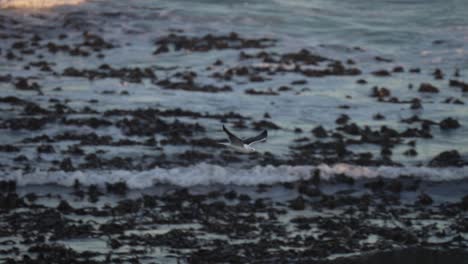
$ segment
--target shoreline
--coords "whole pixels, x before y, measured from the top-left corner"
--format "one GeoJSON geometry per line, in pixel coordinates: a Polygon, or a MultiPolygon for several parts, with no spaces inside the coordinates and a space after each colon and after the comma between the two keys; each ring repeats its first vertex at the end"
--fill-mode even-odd
{"type": "Polygon", "coordinates": [[[73,188],[57,186],[35,186],[15,188],[14,184],[2,183],[3,193],[0,200],[0,217],[5,228],[0,242],[1,248],[11,263],[22,263],[25,254],[32,259],[44,258],[48,261],[87,259],[91,261],[102,261],[106,259],[128,261],[139,259],[142,263],[155,261],[193,263],[272,261],[289,260],[293,262],[342,263],[349,261],[372,263],[377,260],[397,259],[403,261],[414,261],[414,252],[427,257],[423,248],[432,254],[441,256],[439,260],[457,259],[468,254],[467,230],[463,218],[468,208],[468,196],[463,196],[468,182],[422,182],[416,179],[397,180],[381,179],[352,180],[341,176],[328,181],[317,178],[284,184],[248,186],[223,185],[213,186],[194,186],[190,189],[167,185],[139,190],[132,190],[122,183],[111,184],[107,183],[105,187],[83,186],[77,182],[73,188]],[[447,252],[459,252],[456,257],[447,252]],[[352,256],[343,258],[341,254],[352,256]]]}

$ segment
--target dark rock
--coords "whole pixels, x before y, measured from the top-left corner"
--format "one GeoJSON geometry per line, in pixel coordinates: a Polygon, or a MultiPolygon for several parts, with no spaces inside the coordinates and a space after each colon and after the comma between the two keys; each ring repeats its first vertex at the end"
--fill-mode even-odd
{"type": "Polygon", "coordinates": [[[427,83],[421,83],[419,88],[418,90],[419,92],[432,93],[438,93],[439,91],[439,89],[431,84],[427,83]]]}
{"type": "Polygon", "coordinates": [[[439,123],[440,128],[443,129],[455,129],[460,127],[460,123],[455,119],[449,117],[443,120],[439,123]]]}
{"type": "Polygon", "coordinates": [[[384,120],[385,118],[386,117],[379,113],[375,113],[377,114],[373,115],[373,119],[376,120],[384,120]]]}
{"type": "Polygon", "coordinates": [[[381,98],[391,96],[391,93],[389,89],[384,87],[379,88],[376,86],[372,88],[371,95],[373,97],[381,98]]]}
{"type": "Polygon", "coordinates": [[[40,153],[55,153],[55,150],[53,146],[51,145],[41,145],[37,147],[37,152],[40,153]]]}
{"type": "Polygon", "coordinates": [[[59,164],[61,170],[66,171],[74,171],[75,169],[70,158],[66,158],[64,159],[60,162],[60,166],[59,164]]]}
{"type": "Polygon", "coordinates": [[[282,128],[280,127],[274,123],[266,120],[260,120],[262,121],[254,122],[252,124],[256,130],[271,129],[275,130],[280,129],[282,128]]]}
{"type": "Polygon", "coordinates": [[[433,200],[428,194],[424,193],[423,193],[418,196],[418,200],[419,204],[424,205],[429,205],[433,203],[433,200]]]}
{"type": "Polygon", "coordinates": [[[12,145],[0,145],[0,152],[18,152],[21,150],[17,147],[12,145]]]}
{"type": "Polygon", "coordinates": [[[462,197],[460,205],[463,210],[468,211],[468,195],[464,195],[466,196],[462,197]]]}
{"type": "Polygon", "coordinates": [[[270,88],[268,90],[264,91],[260,90],[250,89],[245,90],[246,95],[247,94],[254,95],[278,95],[278,93],[274,91],[270,88]]]}
{"type": "Polygon", "coordinates": [[[408,149],[410,150],[406,150],[403,154],[407,156],[417,156],[418,154],[416,150],[414,149],[408,149]]]}
{"type": "Polygon", "coordinates": [[[128,189],[127,184],[124,182],[117,182],[115,183],[106,183],[106,188],[108,193],[112,193],[120,195],[124,195],[127,193],[128,189]]]}
{"type": "Polygon", "coordinates": [[[458,87],[462,89],[462,92],[468,92],[468,84],[464,82],[456,80],[450,80],[449,83],[450,86],[454,87],[458,87]]]}
{"type": "Polygon", "coordinates": [[[446,151],[442,152],[435,157],[429,162],[429,166],[436,167],[458,166],[463,166],[464,162],[461,157],[458,151],[456,150],[449,150],[451,151],[446,151]]]}
{"type": "Polygon", "coordinates": [[[444,74],[443,74],[442,70],[441,70],[437,68],[437,69],[434,70],[433,75],[435,79],[439,79],[439,80],[444,78],[444,74]]]}
{"type": "Polygon", "coordinates": [[[382,77],[386,77],[391,75],[389,71],[385,70],[378,70],[371,73],[375,76],[382,77]]]}
{"type": "Polygon", "coordinates": [[[294,210],[304,210],[305,208],[305,201],[303,197],[302,196],[298,196],[298,197],[289,201],[289,207],[294,210]]]}
{"type": "Polygon", "coordinates": [[[63,200],[62,199],[57,207],[57,211],[58,210],[63,213],[68,213],[73,211],[74,210],[72,206],[70,206],[70,205],[67,201],[63,200]]]}
{"type": "Polygon", "coordinates": [[[346,124],[350,119],[350,117],[348,115],[344,114],[342,114],[341,116],[340,114],[340,118],[339,116],[335,121],[336,124],[341,124],[339,125],[346,124]]]}
{"type": "Polygon", "coordinates": [[[328,136],[328,134],[326,130],[321,126],[319,126],[315,127],[312,131],[312,133],[313,133],[315,137],[319,138],[323,138],[328,136]]]}

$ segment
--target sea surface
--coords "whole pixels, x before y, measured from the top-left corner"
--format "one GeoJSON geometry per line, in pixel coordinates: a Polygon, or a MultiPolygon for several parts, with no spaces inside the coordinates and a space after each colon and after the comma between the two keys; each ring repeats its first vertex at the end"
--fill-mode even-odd
{"type": "MultiPolygon", "coordinates": [[[[468,148],[468,108],[466,104],[446,104],[447,97],[466,101],[466,94],[448,84],[450,79],[468,80],[468,7],[463,0],[397,1],[334,0],[320,1],[154,1],[145,0],[125,1],[17,1],[1,0],[0,16],[6,21],[11,18],[16,22],[2,23],[2,35],[41,35],[41,44],[57,40],[60,34],[68,34],[60,43],[77,43],[86,31],[94,33],[113,44],[114,48],[100,51],[101,59],[94,54],[84,57],[44,53],[42,58],[53,64],[53,71],[59,73],[71,66],[79,69],[96,68],[104,63],[116,67],[151,67],[160,80],[182,70],[197,71],[197,81],[204,84],[233,86],[232,92],[209,93],[162,89],[150,80],[135,83],[109,78],[91,80],[57,75],[32,67],[24,69],[26,63],[39,60],[33,55],[24,55],[21,60],[6,60],[7,49],[18,39],[10,36],[1,41],[0,75],[31,77],[41,85],[42,94],[15,89],[12,84],[0,83],[2,96],[13,96],[32,101],[45,108],[50,107],[58,100],[73,109],[89,107],[102,114],[105,110],[147,108],[170,109],[178,108],[203,113],[223,113],[234,112],[255,120],[261,120],[266,112],[281,129],[269,131],[268,141],[257,146],[260,153],[269,152],[280,158],[289,159],[295,138],[311,137],[310,130],[319,125],[332,132],[338,125],[334,121],[342,114],[348,115],[354,123],[376,129],[384,125],[400,131],[410,127],[418,127],[419,123],[409,125],[400,121],[417,115],[422,119],[438,122],[449,117],[456,119],[461,125],[459,129],[441,130],[437,124],[431,128],[432,138],[415,138],[416,157],[404,155],[409,139],[393,148],[392,160],[402,165],[398,167],[371,167],[346,164],[329,164],[317,165],[326,173],[348,173],[359,177],[390,176],[410,174],[437,180],[458,179],[468,176],[466,168],[428,168],[427,163],[441,151],[456,150],[466,159],[468,148]],[[222,65],[212,67],[221,72],[233,66],[274,67],[263,62],[239,60],[239,50],[230,49],[205,52],[175,51],[153,55],[156,40],[171,33],[192,37],[208,35],[225,35],[234,32],[245,38],[270,38],[278,41],[265,51],[278,53],[295,52],[305,49],[325,57],[343,61],[352,60],[363,73],[358,76],[328,76],[321,78],[306,78],[290,73],[271,76],[262,82],[250,82],[243,79],[223,81],[212,78],[206,68],[221,59],[222,65]],[[382,103],[370,96],[372,86],[387,87],[393,96],[403,100],[420,98],[423,108],[414,110],[407,104],[382,103]],[[244,92],[248,89],[273,90],[299,79],[307,79],[307,83],[275,96],[253,96],[244,92]],[[397,66],[404,67],[405,73],[392,73],[390,77],[376,77],[372,72],[383,69],[390,70],[397,66]],[[439,88],[440,94],[418,93],[420,83],[430,83],[439,88]],[[432,75],[436,68],[444,73],[444,79],[436,80],[432,75]],[[384,114],[385,120],[373,120],[376,113],[384,114]],[[408,73],[411,68],[420,68],[420,74],[408,73]],[[359,79],[366,79],[367,85],[355,83],[359,79]],[[303,134],[294,133],[295,128],[303,129],[303,134]],[[128,96],[121,96],[122,91],[128,92],[128,96]],[[460,77],[453,77],[457,70],[460,77]],[[93,99],[99,102],[88,103],[93,99]]],[[[117,127],[64,126],[50,123],[38,130],[17,130],[1,129],[0,142],[19,146],[20,152],[1,152],[2,178],[17,180],[21,184],[56,183],[70,185],[76,178],[91,183],[120,180],[128,181],[134,187],[151,186],[159,181],[183,185],[219,183],[251,184],[279,182],[310,176],[308,171],[317,168],[316,164],[302,164],[298,167],[286,165],[278,169],[267,164],[260,165],[250,162],[231,164],[212,164],[204,160],[191,164],[146,167],[138,171],[121,169],[81,169],[72,172],[50,171],[52,161],[63,159],[63,152],[72,142],[61,141],[52,144],[56,150],[50,153],[36,153],[38,143],[25,143],[24,139],[44,135],[56,135],[70,130],[101,135],[110,135],[115,139],[140,139],[126,135],[117,127]],[[13,159],[23,154],[28,160],[26,168],[13,159]]],[[[101,150],[104,157],[132,157],[136,163],[142,155],[172,154],[204,147],[180,145],[157,148],[124,146],[84,146],[85,154],[101,150]]],[[[206,130],[200,136],[220,140],[224,137],[219,120],[199,120],[206,130]]],[[[359,144],[348,147],[355,152],[370,152],[376,157],[380,156],[381,147],[370,144],[359,144]]],[[[2,120],[20,116],[21,110],[0,102],[2,120]]],[[[230,128],[244,137],[258,132],[249,128],[243,129],[230,128]]],[[[79,113],[77,117],[92,117],[97,115],[79,113]]],[[[246,49],[247,53],[257,53],[259,49],[246,49]]],[[[156,136],[157,141],[165,138],[156,136]]]]}
{"type": "Polygon", "coordinates": [[[409,249],[404,263],[413,263],[415,257],[436,256],[410,250],[420,247],[442,251],[440,260],[451,264],[463,258],[468,247],[467,215],[468,199],[468,5],[466,0],[254,0],[250,1],[112,0],[0,0],[0,252],[0,260],[10,263],[92,261],[96,263],[216,263],[223,262],[302,263],[356,256],[386,250],[409,249]],[[244,138],[268,130],[267,142],[255,144],[256,154],[240,154],[218,144],[226,140],[222,125],[244,138]],[[419,92],[420,87],[435,86],[438,93],[419,92]]]}

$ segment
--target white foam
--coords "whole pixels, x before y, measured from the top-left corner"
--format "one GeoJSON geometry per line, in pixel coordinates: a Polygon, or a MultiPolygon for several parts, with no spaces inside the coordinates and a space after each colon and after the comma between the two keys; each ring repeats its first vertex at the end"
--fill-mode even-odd
{"type": "Polygon", "coordinates": [[[288,182],[312,178],[314,170],[320,169],[322,179],[327,179],[337,174],[344,174],[355,179],[380,177],[389,178],[396,178],[402,175],[411,175],[425,180],[436,181],[458,180],[459,179],[468,178],[468,167],[431,168],[427,167],[391,167],[387,166],[375,167],[368,167],[345,164],[310,166],[256,166],[248,169],[244,169],[201,163],[188,167],[179,167],[170,169],[158,168],[146,171],[135,171],[117,170],[99,171],[95,170],[70,172],[58,171],[51,172],[39,170],[26,173],[20,170],[0,172],[0,179],[7,180],[15,180],[19,186],[42,184],[56,184],[66,186],[72,186],[76,180],[85,185],[97,184],[101,186],[107,183],[126,182],[129,187],[139,189],[153,186],[159,184],[171,184],[186,187],[200,185],[224,184],[245,185],[270,184],[288,182]]]}

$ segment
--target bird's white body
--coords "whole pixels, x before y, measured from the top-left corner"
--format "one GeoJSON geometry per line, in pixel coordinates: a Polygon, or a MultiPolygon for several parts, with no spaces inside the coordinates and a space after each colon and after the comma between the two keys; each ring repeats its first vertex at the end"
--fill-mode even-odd
{"type": "Polygon", "coordinates": [[[257,136],[249,138],[243,140],[233,134],[223,126],[223,131],[227,134],[229,139],[229,143],[219,143],[221,144],[229,147],[239,152],[246,153],[252,153],[257,151],[250,145],[257,143],[258,142],[265,141],[267,137],[267,131],[265,130],[257,136]]]}
{"type": "Polygon", "coordinates": [[[242,147],[235,145],[234,145],[230,143],[221,143],[221,144],[231,148],[237,151],[244,153],[252,153],[257,151],[252,147],[248,145],[244,144],[242,147]]]}

